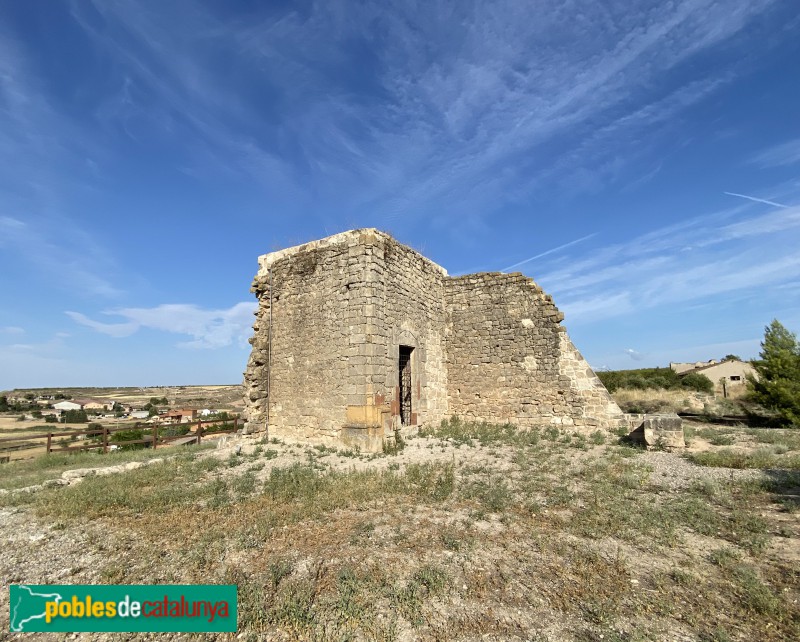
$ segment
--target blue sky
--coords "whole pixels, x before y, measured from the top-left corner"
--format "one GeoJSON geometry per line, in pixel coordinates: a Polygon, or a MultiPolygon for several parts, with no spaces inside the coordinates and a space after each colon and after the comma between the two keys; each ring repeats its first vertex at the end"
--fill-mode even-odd
{"type": "Polygon", "coordinates": [[[487,270],[522,270],[553,295],[574,341],[595,368],[643,367],[677,360],[719,358],[730,352],[753,358],[765,325],[774,317],[800,331],[800,19],[795,0],[554,1],[408,2],[313,2],[76,0],[75,2],[0,2],[0,388],[61,385],[155,385],[239,382],[246,363],[254,300],[248,290],[260,254],[356,227],[379,227],[421,251],[455,274],[487,270]]]}

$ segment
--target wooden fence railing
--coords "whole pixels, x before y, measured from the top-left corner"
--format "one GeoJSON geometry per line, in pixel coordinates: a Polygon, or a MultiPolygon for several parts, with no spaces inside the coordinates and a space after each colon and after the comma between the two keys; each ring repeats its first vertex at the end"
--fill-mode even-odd
{"type": "MultiPolygon", "coordinates": [[[[239,417],[226,419],[204,420],[182,424],[169,424],[146,426],[125,426],[113,428],[105,427],[88,430],[79,430],[43,433],[16,437],[0,438],[0,462],[8,461],[10,457],[8,453],[39,449],[43,441],[46,454],[83,450],[100,449],[106,454],[111,446],[127,446],[141,444],[154,449],[180,440],[182,444],[201,443],[202,438],[236,431],[239,426],[239,417]],[[113,441],[109,438],[115,433],[138,430],[150,433],[137,440],[123,440],[113,441]],[[56,438],[69,438],[75,440],[83,435],[84,443],[76,445],[68,445],[52,442],[56,438]],[[181,434],[165,434],[176,428],[188,428],[188,432],[181,434]],[[90,436],[98,439],[85,439],[90,436]]],[[[33,457],[40,453],[28,455],[33,457]]]]}

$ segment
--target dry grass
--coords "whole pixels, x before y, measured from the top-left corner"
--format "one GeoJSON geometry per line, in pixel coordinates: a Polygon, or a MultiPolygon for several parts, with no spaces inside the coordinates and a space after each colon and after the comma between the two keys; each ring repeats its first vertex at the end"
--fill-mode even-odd
{"type": "Polygon", "coordinates": [[[699,465],[740,469],[785,470],[800,471],[800,455],[784,455],[773,448],[760,448],[754,451],[748,452],[740,450],[727,449],[711,452],[692,453],[688,455],[691,461],[699,465]]]}
{"type": "MultiPolygon", "coordinates": [[[[63,472],[79,468],[98,468],[136,461],[143,461],[177,454],[174,449],[167,450],[162,448],[154,451],[149,449],[121,451],[104,454],[98,451],[76,452],[69,454],[52,454],[8,463],[0,466],[0,489],[17,489],[31,486],[60,477],[63,472]]],[[[212,443],[199,446],[184,447],[183,452],[191,457],[193,453],[213,448],[212,443]]]]}
{"type": "Polygon", "coordinates": [[[696,469],[698,483],[667,493],[637,450],[617,445],[609,435],[576,435],[549,428],[520,433],[501,426],[448,422],[412,441],[398,454],[371,459],[282,444],[251,446],[243,457],[184,457],[114,477],[89,479],[79,485],[26,497],[23,508],[67,530],[97,526],[105,535],[97,545],[112,553],[95,579],[107,582],[229,582],[239,584],[240,638],[291,640],[513,640],[799,639],[800,635],[800,575],[797,570],[798,512],[790,509],[792,476],[744,482],[723,479],[703,482],[703,468],[696,469]],[[420,462],[423,453],[437,453],[438,459],[420,462]]]}

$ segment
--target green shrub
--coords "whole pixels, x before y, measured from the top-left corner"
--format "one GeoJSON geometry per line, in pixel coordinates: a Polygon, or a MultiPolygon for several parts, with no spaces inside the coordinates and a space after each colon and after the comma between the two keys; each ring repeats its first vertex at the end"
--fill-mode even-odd
{"type": "Polygon", "coordinates": [[[605,443],[606,439],[606,434],[601,430],[595,430],[590,436],[590,440],[593,444],[597,445],[601,445],[605,443]]]}
{"type": "Polygon", "coordinates": [[[146,444],[139,443],[135,444],[131,444],[126,442],[144,440],[145,430],[135,428],[134,429],[126,430],[113,433],[110,438],[111,442],[119,446],[123,450],[146,448],[146,444]]]}
{"type": "Polygon", "coordinates": [[[189,433],[190,429],[188,424],[176,424],[166,426],[159,434],[164,437],[168,437],[181,436],[185,435],[189,433]]]}
{"type": "Polygon", "coordinates": [[[613,392],[620,388],[643,389],[677,389],[681,387],[681,381],[677,374],[669,368],[645,368],[641,369],[599,372],[598,376],[609,392],[613,392]]]}
{"type": "Polygon", "coordinates": [[[682,387],[699,392],[712,393],[714,389],[714,384],[708,377],[702,374],[692,372],[685,375],[680,381],[682,387]]]}

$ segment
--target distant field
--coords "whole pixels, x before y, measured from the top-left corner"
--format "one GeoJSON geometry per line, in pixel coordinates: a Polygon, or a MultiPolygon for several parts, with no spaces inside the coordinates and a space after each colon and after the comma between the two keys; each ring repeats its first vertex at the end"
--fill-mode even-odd
{"type": "Polygon", "coordinates": [[[86,429],[87,424],[48,424],[42,419],[18,421],[13,417],[0,415],[0,438],[16,436],[21,436],[29,434],[36,434],[44,432],[59,432],[74,429],[86,429]]]}
{"type": "MultiPolygon", "coordinates": [[[[95,398],[142,406],[155,397],[162,398],[167,397],[169,408],[207,408],[220,411],[240,413],[243,408],[243,391],[241,385],[205,385],[198,386],[148,387],[144,388],[126,387],[53,388],[39,389],[15,389],[12,393],[6,392],[0,394],[20,396],[30,393],[36,396],[60,394],[72,398],[95,398]]],[[[30,411],[6,413],[0,415],[0,439],[14,437],[25,437],[32,435],[88,429],[88,424],[47,424],[43,418],[18,421],[18,417],[22,414],[30,417],[30,411]]],[[[35,442],[37,447],[1,453],[13,460],[44,454],[46,449],[44,440],[35,442]]],[[[95,416],[89,416],[89,422],[96,422],[108,427],[133,427],[135,420],[125,420],[95,416]]],[[[70,437],[59,437],[53,439],[53,444],[64,443],[70,437]]]]}
{"type": "Polygon", "coordinates": [[[154,397],[167,397],[171,407],[186,406],[202,408],[206,407],[224,410],[234,410],[243,406],[243,390],[241,384],[229,385],[179,386],[157,387],[105,387],[17,389],[0,393],[5,394],[22,395],[29,393],[36,395],[50,395],[59,393],[72,398],[99,398],[134,404],[144,404],[154,397]]]}

